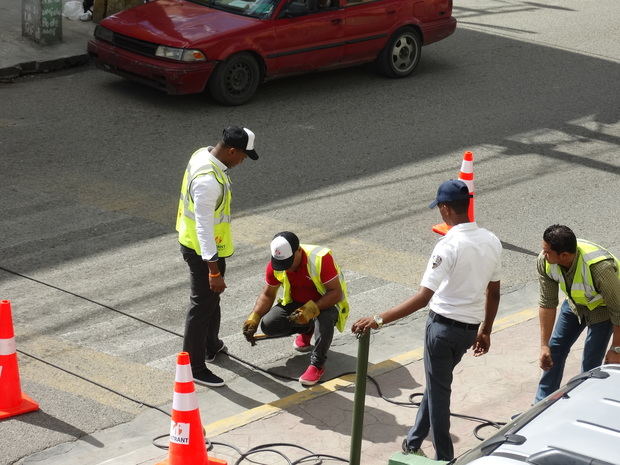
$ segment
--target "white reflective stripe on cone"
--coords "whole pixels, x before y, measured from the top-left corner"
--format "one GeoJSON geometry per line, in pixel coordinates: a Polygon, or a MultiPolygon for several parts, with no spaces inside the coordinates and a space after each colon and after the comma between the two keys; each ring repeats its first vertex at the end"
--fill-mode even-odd
{"type": "Polygon", "coordinates": [[[175,381],[184,383],[193,381],[193,378],[190,364],[185,365],[181,365],[177,364],[176,368],[175,381]]]}
{"type": "Polygon", "coordinates": [[[178,411],[183,412],[192,411],[198,409],[198,401],[196,392],[181,394],[183,393],[174,393],[172,409],[178,411]]]}
{"type": "Polygon", "coordinates": [[[463,160],[462,163],[461,167],[461,171],[464,173],[473,173],[473,161],[463,160]]]}
{"type": "Polygon", "coordinates": [[[16,353],[16,347],[15,338],[12,338],[8,339],[0,339],[0,356],[4,356],[11,355],[16,353]]]}
{"type": "Polygon", "coordinates": [[[471,194],[474,193],[474,185],[473,181],[460,179],[463,182],[467,185],[469,193],[471,194]]]}

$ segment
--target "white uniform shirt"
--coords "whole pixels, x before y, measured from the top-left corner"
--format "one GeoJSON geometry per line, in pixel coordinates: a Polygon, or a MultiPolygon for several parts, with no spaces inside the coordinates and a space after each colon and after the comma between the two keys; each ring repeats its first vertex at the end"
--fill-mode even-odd
{"type": "MultiPolygon", "coordinates": [[[[214,231],[214,215],[216,208],[221,202],[223,195],[223,186],[211,175],[204,175],[198,177],[191,183],[190,190],[191,195],[194,201],[197,236],[200,246],[203,260],[214,261],[218,259],[214,231]]],[[[200,149],[198,156],[204,157],[205,162],[210,161],[226,173],[227,166],[211,154],[212,146],[200,149]]]]}
{"type": "Polygon", "coordinates": [[[436,313],[464,323],[477,324],[483,322],[486,289],[490,281],[499,281],[501,272],[501,256],[502,246],[499,240],[494,234],[474,223],[462,223],[451,228],[445,236],[435,246],[420,285],[435,292],[428,306],[436,313]]]}

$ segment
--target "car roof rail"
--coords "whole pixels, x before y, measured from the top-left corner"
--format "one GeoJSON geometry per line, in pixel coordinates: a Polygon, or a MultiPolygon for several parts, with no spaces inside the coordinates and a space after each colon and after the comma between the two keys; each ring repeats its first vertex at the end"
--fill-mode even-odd
{"type": "Polygon", "coordinates": [[[569,380],[567,384],[569,387],[576,383],[584,380],[589,378],[602,379],[606,379],[611,375],[607,371],[601,370],[601,367],[578,375],[569,380]]]}
{"type": "Polygon", "coordinates": [[[516,434],[509,433],[502,436],[498,436],[490,440],[482,446],[481,451],[486,453],[493,448],[497,448],[498,445],[505,444],[513,444],[518,445],[522,444],[526,442],[526,437],[516,434]]]}

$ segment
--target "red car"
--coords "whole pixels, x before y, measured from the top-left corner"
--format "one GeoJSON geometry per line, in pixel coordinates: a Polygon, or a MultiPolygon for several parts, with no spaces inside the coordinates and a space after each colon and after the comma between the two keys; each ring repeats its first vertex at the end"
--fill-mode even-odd
{"type": "Polygon", "coordinates": [[[88,42],[88,51],[100,68],[175,94],[200,93],[207,87],[214,98],[223,104],[238,105],[252,98],[261,80],[292,74],[376,61],[379,70],[390,77],[403,77],[411,74],[420,60],[421,46],[441,40],[454,32],[457,20],[452,17],[452,0],[157,0],[118,13],[105,19],[96,27],[93,40],[88,42]]]}

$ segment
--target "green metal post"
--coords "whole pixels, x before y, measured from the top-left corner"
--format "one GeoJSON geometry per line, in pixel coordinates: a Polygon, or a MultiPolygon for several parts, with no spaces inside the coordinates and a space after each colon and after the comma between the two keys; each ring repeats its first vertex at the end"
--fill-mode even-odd
{"type": "Polygon", "coordinates": [[[357,365],[353,413],[353,421],[351,438],[350,459],[349,461],[350,465],[360,465],[361,447],[365,402],[369,347],[370,335],[370,330],[359,336],[358,346],[357,365]]]}

